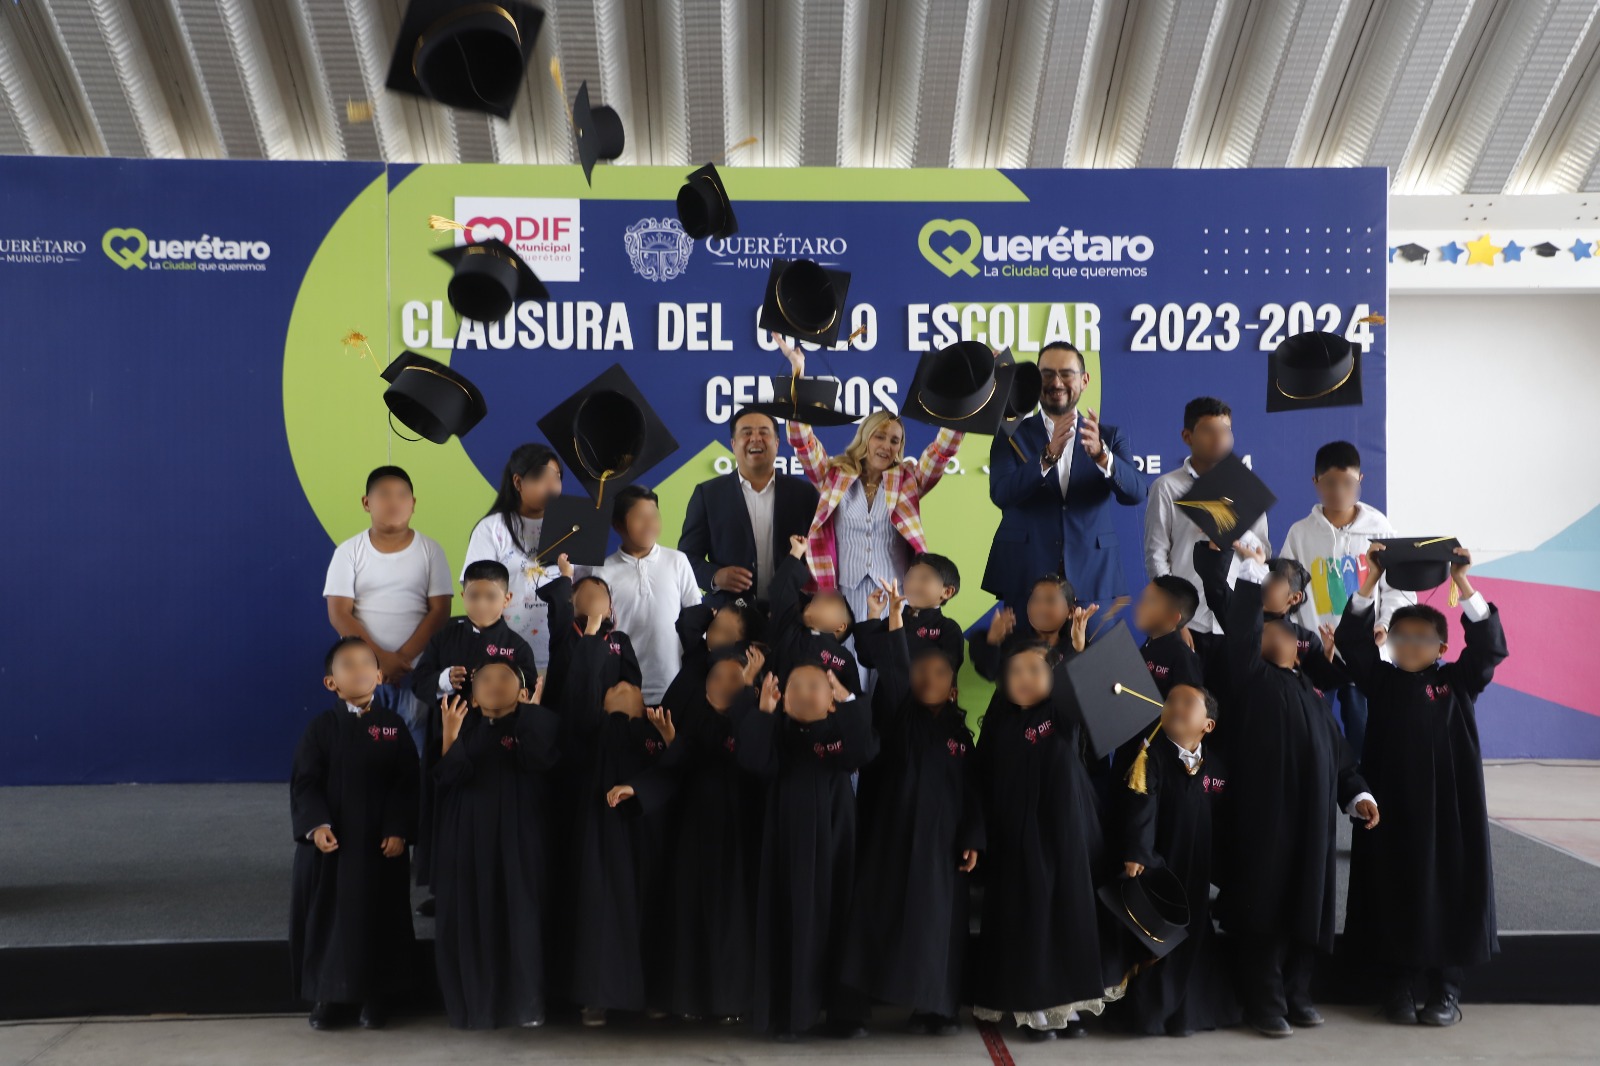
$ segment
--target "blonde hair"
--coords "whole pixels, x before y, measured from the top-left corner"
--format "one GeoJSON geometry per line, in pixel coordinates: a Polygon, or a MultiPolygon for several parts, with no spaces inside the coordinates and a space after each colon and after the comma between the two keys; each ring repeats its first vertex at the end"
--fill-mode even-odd
{"type": "Polygon", "coordinates": [[[864,468],[870,439],[878,429],[891,422],[902,425],[902,436],[899,455],[895,458],[897,463],[903,461],[904,437],[904,428],[900,418],[887,410],[879,410],[868,415],[859,425],[853,440],[841,454],[832,458],[830,465],[854,477],[861,477],[864,468]]]}

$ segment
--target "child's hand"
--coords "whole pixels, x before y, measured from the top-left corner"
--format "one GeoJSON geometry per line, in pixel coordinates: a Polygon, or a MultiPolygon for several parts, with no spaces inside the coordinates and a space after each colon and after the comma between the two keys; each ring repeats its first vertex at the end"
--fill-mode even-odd
{"type": "Polygon", "coordinates": [[[794,535],[789,538],[791,556],[797,559],[803,559],[805,555],[808,545],[808,540],[806,536],[794,535]]]}
{"type": "Polygon", "coordinates": [[[1146,869],[1144,865],[1137,862],[1129,861],[1124,863],[1124,873],[1126,877],[1131,878],[1140,876],[1146,869]]]}
{"type": "Polygon", "coordinates": [[[743,672],[743,679],[746,686],[754,686],[766,663],[766,656],[758,647],[752,646],[746,651],[746,662],[743,672]]]}
{"type": "Polygon", "coordinates": [[[1071,639],[1075,651],[1081,652],[1085,649],[1087,641],[1087,620],[1100,609],[1098,604],[1092,604],[1087,607],[1074,607],[1072,611],[1071,630],[1071,639]]]}
{"type": "Polygon", "coordinates": [[[330,827],[325,826],[316,828],[312,835],[312,840],[315,846],[324,854],[328,854],[337,850],[339,845],[335,836],[330,827]]]}
{"type": "Polygon", "coordinates": [[[794,377],[803,377],[805,373],[805,353],[796,347],[792,347],[785,342],[784,338],[774,331],[769,331],[769,337],[775,342],[790,364],[794,377]]]}
{"type": "Polygon", "coordinates": [[[1386,641],[1388,628],[1380,625],[1374,627],[1374,643],[1379,646],[1383,646],[1386,641]]]}
{"type": "Polygon", "coordinates": [[[536,704],[542,704],[545,687],[546,675],[537,675],[529,702],[536,704]]]}
{"type": "Polygon", "coordinates": [[[1364,827],[1369,830],[1375,828],[1379,823],[1380,818],[1378,805],[1373,800],[1363,798],[1355,806],[1356,815],[1366,820],[1364,827]]]}
{"type": "Polygon", "coordinates": [[[1335,631],[1332,625],[1325,623],[1319,625],[1319,634],[1322,640],[1324,654],[1329,664],[1334,661],[1336,655],[1335,638],[1335,631]]]}
{"type": "Polygon", "coordinates": [[[598,634],[605,618],[597,613],[592,616],[584,616],[584,633],[588,636],[593,636],[598,634]]]}
{"type": "Polygon", "coordinates": [[[671,711],[662,707],[646,708],[647,718],[661,736],[665,744],[670,746],[675,738],[675,729],[672,719],[671,711]]]}
{"type": "Polygon", "coordinates": [[[1472,562],[1469,549],[1458,545],[1454,550],[1455,558],[1450,565],[1450,575],[1460,599],[1467,599],[1474,595],[1474,590],[1468,579],[1468,572],[1472,562]]]}
{"type": "Polygon", "coordinates": [[[963,873],[970,873],[975,869],[978,858],[978,851],[971,849],[962,849],[960,861],[958,864],[958,870],[963,873]]]}
{"type": "Polygon", "coordinates": [[[1383,544],[1374,542],[1369,545],[1366,555],[1368,561],[1369,569],[1377,574],[1381,575],[1384,569],[1382,554],[1386,546],[1383,544]]]}
{"type": "Polygon", "coordinates": [[[574,574],[574,569],[567,553],[561,553],[557,559],[557,565],[560,576],[572,581],[574,574]]]}
{"type": "Polygon", "coordinates": [[[987,643],[992,646],[1000,646],[1015,629],[1015,612],[1009,607],[1004,607],[997,611],[993,617],[987,635],[987,643]]]}
{"type": "Polygon", "coordinates": [[[870,592],[868,598],[869,613],[872,619],[883,619],[888,608],[889,594],[880,579],[879,586],[870,592]]]}
{"type": "Polygon", "coordinates": [[[397,683],[412,671],[410,663],[396,652],[377,648],[376,652],[379,663],[381,683],[397,683]]]}
{"type": "Polygon", "coordinates": [[[827,673],[831,693],[835,704],[846,702],[853,698],[852,694],[842,683],[836,673],[829,669],[827,673]]]}
{"type": "Polygon", "coordinates": [[[906,603],[906,597],[902,590],[900,581],[896,579],[884,587],[888,594],[888,606],[891,613],[896,616],[900,615],[906,603]]]}
{"type": "Polygon", "coordinates": [[[380,846],[381,853],[386,858],[393,859],[402,855],[405,848],[405,840],[398,836],[388,836],[383,839],[380,846]]]}
{"type": "Polygon", "coordinates": [[[1253,559],[1259,563],[1266,563],[1266,552],[1264,547],[1258,543],[1253,542],[1248,544],[1242,540],[1235,540],[1233,544],[1234,550],[1240,559],[1253,559]]]}
{"type": "Polygon", "coordinates": [[[449,680],[452,688],[459,689],[463,687],[467,680],[467,669],[463,666],[451,666],[449,674],[449,680]]]}
{"type": "Polygon", "coordinates": [[[446,746],[457,738],[468,711],[468,702],[460,696],[452,696],[441,700],[441,724],[443,736],[446,746]]]}
{"type": "Polygon", "coordinates": [[[615,808],[621,803],[635,796],[635,789],[629,785],[617,785],[608,791],[606,795],[606,801],[609,807],[615,808]]]}
{"type": "Polygon", "coordinates": [[[776,675],[769,673],[765,678],[761,687],[758,704],[758,708],[762,713],[772,714],[777,708],[779,697],[779,688],[776,675]]]}

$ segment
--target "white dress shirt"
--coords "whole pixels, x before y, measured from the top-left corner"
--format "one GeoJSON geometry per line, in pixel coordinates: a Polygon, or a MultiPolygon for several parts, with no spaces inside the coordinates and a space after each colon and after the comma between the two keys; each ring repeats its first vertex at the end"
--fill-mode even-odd
{"type": "Polygon", "coordinates": [[[701,594],[688,557],[683,552],[657,544],[640,558],[619,550],[608,557],[602,567],[589,571],[610,585],[614,626],[628,635],[640,665],[643,697],[648,707],[658,704],[681,665],[681,648],[675,624],[682,609],[701,603],[701,594]]]}
{"type": "Polygon", "coordinates": [[[756,562],[753,593],[757,596],[765,596],[768,592],[774,567],[773,554],[773,535],[777,474],[771,477],[764,488],[758,490],[740,474],[738,478],[744,503],[748,513],[755,542],[756,562]]]}
{"type": "Polygon", "coordinates": [[[1203,762],[1202,751],[1202,744],[1198,743],[1192,752],[1184,748],[1175,741],[1171,741],[1178,750],[1179,757],[1185,768],[1191,775],[1198,771],[1203,762]]]}

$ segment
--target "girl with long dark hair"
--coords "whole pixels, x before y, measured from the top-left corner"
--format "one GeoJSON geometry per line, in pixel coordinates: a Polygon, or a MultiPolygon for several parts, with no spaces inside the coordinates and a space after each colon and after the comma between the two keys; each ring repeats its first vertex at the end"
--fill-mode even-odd
{"type": "Polygon", "coordinates": [[[544,443],[526,443],[514,449],[506,463],[494,503],[472,531],[463,566],[485,559],[502,563],[510,573],[511,602],[504,615],[510,626],[530,644],[541,675],[549,664],[548,605],[536,594],[539,587],[558,576],[554,560],[542,566],[536,558],[544,514],[548,501],[561,493],[562,469],[556,454],[544,443]]]}

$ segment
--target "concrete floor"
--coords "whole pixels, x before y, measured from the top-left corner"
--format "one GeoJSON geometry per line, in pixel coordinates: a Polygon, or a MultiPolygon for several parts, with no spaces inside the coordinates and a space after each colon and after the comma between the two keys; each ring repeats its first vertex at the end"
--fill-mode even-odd
{"type": "MultiPolygon", "coordinates": [[[[299,1016],[222,1019],[154,1019],[32,1023],[0,1026],[0,1066],[142,1066],[212,1066],[219,1063],[382,1064],[507,1063],[596,1063],[648,1058],[653,1066],[680,1063],[743,1063],[820,1061],[906,1064],[936,1062],[983,1064],[990,1059],[980,1039],[969,1025],[961,1035],[945,1039],[885,1034],[852,1043],[818,1040],[782,1046],[726,1031],[642,1023],[627,1030],[588,1031],[562,1024],[539,1031],[453,1032],[437,1017],[410,1020],[382,1032],[313,1033],[299,1016]]],[[[1154,1038],[1136,1040],[1097,1033],[1082,1041],[1009,1047],[1017,1063],[1113,1062],[1252,1063],[1300,1062],[1381,1064],[1455,1061],[1593,1063],[1600,1040],[1600,1008],[1469,1004],[1467,1021],[1452,1029],[1400,1029],[1379,1023],[1364,1009],[1330,1008],[1328,1026],[1274,1042],[1243,1031],[1204,1034],[1185,1040],[1154,1038]]]]}
{"type": "Polygon", "coordinates": [[[1485,783],[1489,817],[1505,828],[1550,845],[1593,864],[1600,865],[1600,762],[1540,760],[1485,762],[1485,783]]]}

